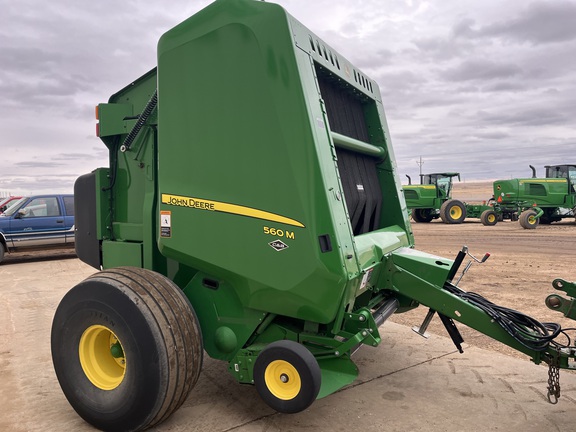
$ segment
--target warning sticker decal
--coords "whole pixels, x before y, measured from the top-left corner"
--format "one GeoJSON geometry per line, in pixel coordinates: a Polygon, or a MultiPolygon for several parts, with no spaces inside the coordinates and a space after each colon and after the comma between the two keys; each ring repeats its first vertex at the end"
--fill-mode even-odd
{"type": "Polygon", "coordinates": [[[168,238],[171,237],[171,211],[161,211],[160,214],[160,225],[161,229],[160,232],[160,236],[164,238],[168,238]]]}

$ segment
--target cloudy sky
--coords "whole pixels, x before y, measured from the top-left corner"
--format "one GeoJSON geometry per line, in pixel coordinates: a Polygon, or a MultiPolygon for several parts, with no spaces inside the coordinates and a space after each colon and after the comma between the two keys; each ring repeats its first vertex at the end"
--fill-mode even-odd
{"type": "MultiPolygon", "coordinates": [[[[576,0],[445,0],[432,2],[416,0],[278,0],[287,10],[380,85],[401,178],[418,176],[420,157],[423,172],[460,171],[465,181],[530,176],[529,164],[537,166],[541,175],[546,164],[576,163],[576,0]]],[[[174,0],[167,2],[101,0],[97,2],[70,0],[0,0],[0,193],[26,194],[48,192],[71,192],[75,177],[107,164],[107,150],[95,135],[94,106],[156,65],[156,43],[161,34],[211,2],[203,0],[174,0]]]]}

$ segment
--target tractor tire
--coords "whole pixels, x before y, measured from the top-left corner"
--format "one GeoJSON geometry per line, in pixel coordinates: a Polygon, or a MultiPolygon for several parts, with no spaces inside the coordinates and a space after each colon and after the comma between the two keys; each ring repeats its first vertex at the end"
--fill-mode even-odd
{"type": "Polygon", "coordinates": [[[203,350],[201,333],[195,312],[181,290],[168,278],[149,270],[130,267],[120,267],[96,273],[72,288],[64,297],[57,308],[52,325],[51,340],[52,357],[56,375],[64,394],[76,412],[86,421],[98,429],[109,431],[140,431],[162,422],[181,406],[196,383],[201,369],[203,350]]]}
{"type": "Polygon", "coordinates": [[[519,222],[522,227],[526,229],[535,229],[539,224],[539,219],[535,217],[537,213],[535,210],[529,209],[522,212],[519,217],[519,222]]]}
{"type": "Polygon", "coordinates": [[[432,221],[433,220],[433,216],[431,213],[431,209],[413,209],[411,213],[412,218],[415,222],[422,223],[428,223],[432,221]]]}
{"type": "Polygon", "coordinates": [[[282,413],[297,413],[307,408],[315,401],[320,389],[321,379],[321,371],[317,361],[310,351],[302,345],[296,342],[287,340],[281,340],[270,344],[257,356],[254,366],[254,380],[257,391],[266,404],[275,410],[282,413]]]}
{"type": "Polygon", "coordinates": [[[486,226],[492,226],[496,225],[498,221],[498,217],[495,211],[493,210],[485,210],[481,215],[480,219],[483,225],[486,226]]]}
{"type": "Polygon", "coordinates": [[[466,217],[466,206],[460,201],[455,199],[451,199],[444,202],[440,209],[440,216],[444,223],[451,224],[459,224],[463,222],[466,217]]]}

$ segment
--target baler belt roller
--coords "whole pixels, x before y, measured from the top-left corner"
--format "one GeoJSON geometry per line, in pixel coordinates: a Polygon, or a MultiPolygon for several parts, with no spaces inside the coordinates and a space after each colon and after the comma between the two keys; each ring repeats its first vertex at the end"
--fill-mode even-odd
{"type": "Polygon", "coordinates": [[[381,326],[399,307],[399,303],[397,299],[393,298],[384,302],[383,304],[374,311],[372,315],[377,327],[381,326]]]}
{"type": "Polygon", "coordinates": [[[381,147],[375,146],[371,144],[343,135],[333,131],[330,131],[331,136],[336,146],[347,150],[351,150],[360,153],[370,156],[381,158],[385,155],[385,150],[381,147]]]}

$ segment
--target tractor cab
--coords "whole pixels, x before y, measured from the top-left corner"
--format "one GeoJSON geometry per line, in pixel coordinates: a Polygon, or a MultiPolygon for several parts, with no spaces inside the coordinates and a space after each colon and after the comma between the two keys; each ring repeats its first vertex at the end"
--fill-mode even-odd
{"type": "Polygon", "coordinates": [[[457,176],[460,181],[460,173],[446,172],[448,173],[442,173],[420,174],[420,185],[412,185],[409,177],[409,185],[403,186],[407,207],[414,221],[419,222],[429,222],[440,217],[445,223],[459,223],[463,221],[466,214],[466,210],[464,204],[456,200],[451,200],[452,178],[457,176]],[[448,213],[456,211],[457,216],[453,217],[448,213]],[[449,201],[451,205],[444,205],[449,201]],[[443,206],[446,211],[441,211],[443,206]],[[454,206],[458,207],[458,212],[454,206]]]}
{"type": "Polygon", "coordinates": [[[432,185],[436,186],[437,196],[439,198],[448,198],[451,196],[452,180],[453,177],[457,177],[460,182],[460,173],[433,173],[431,174],[420,174],[421,185],[432,185]]]}
{"type": "Polygon", "coordinates": [[[576,193],[576,165],[545,165],[546,173],[546,178],[559,178],[568,180],[568,193],[572,194],[576,193]]]}

